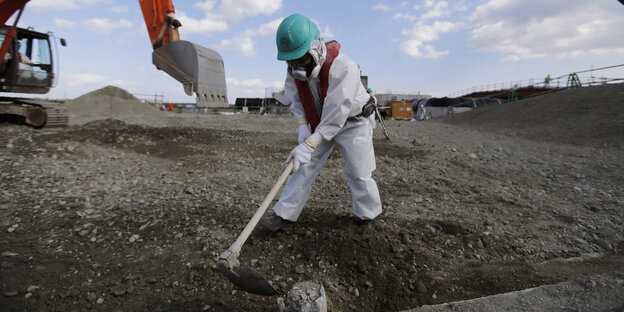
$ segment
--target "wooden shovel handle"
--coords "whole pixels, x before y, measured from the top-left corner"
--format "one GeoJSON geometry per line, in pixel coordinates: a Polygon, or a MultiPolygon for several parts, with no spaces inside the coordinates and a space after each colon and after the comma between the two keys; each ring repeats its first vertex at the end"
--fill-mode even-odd
{"type": "Polygon", "coordinates": [[[269,194],[267,195],[262,203],[249,222],[234,243],[230,246],[229,251],[237,257],[243,245],[261,218],[270,204],[293,169],[293,162],[291,161],[287,166],[277,181],[273,186],[269,194]]]}

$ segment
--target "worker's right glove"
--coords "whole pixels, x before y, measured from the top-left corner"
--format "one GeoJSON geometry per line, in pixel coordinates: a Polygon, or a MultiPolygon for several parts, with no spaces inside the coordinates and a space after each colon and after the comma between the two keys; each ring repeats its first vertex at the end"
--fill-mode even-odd
{"type": "Polygon", "coordinates": [[[310,128],[309,124],[306,123],[306,124],[299,125],[298,130],[298,143],[300,144],[304,142],[311,134],[310,128]]]}
{"type": "Polygon", "coordinates": [[[299,166],[310,162],[311,155],[316,148],[318,143],[311,137],[307,138],[304,142],[295,147],[290,153],[286,161],[288,164],[292,159],[293,165],[293,174],[299,170],[299,166]]]}

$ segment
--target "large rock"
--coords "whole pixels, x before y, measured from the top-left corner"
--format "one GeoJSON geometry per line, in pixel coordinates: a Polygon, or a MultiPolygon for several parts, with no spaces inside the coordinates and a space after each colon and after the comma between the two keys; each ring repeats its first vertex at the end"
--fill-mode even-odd
{"type": "Polygon", "coordinates": [[[288,293],[285,299],[280,297],[278,301],[280,312],[327,312],[327,299],[323,284],[315,281],[305,281],[296,283],[288,293]]]}

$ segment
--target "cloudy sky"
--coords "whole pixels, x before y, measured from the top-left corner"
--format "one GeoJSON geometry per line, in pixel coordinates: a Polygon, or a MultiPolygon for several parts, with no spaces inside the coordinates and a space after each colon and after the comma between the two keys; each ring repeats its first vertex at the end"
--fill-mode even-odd
{"type": "MultiPolygon", "coordinates": [[[[474,0],[356,1],[238,0],[174,1],[177,16],[183,25],[180,29],[181,38],[217,51],[222,55],[225,65],[229,102],[233,103],[236,97],[263,97],[268,90],[277,90],[282,86],[285,75],[285,64],[276,60],[275,32],[281,20],[292,13],[304,14],[316,22],[326,40],[338,40],[342,46],[341,52],[349,56],[359,64],[363,74],[369,76],[369,86],[378,91],[415,92],[437,96],[451,96],[462,90],[485,85],[532,79],[540,82],[548,74],[555,77],[575,72],[624,63],[624,6],[616,0],[474,0]]],[[[60,62],[60,81],[49,97],[72,98],[108,85],[115,85],[143,98],[161,94],[166,101],[194,102],[194,98],[185,95],[182,85],[151,65],[151,47],[138,1],[116,0],[30,0],[19,23],[21,27],[33,27],[39,31],[49,31],[67,40],[68,47],[58,47],[60,62]]],[[[624,77],[624,66],[612,70],[595,72],[595,76],[624,77]]]]}

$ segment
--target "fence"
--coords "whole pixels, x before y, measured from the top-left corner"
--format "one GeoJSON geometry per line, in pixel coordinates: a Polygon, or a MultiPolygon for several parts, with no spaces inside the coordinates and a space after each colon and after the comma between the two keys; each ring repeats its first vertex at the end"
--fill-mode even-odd
{"type": "Polygon", "coordinates": [[[477,86],[460,90],[453,93],[448,97],[457,97],[476,92],[504,91],[506,90],[523,88],[527,87],[544,88],[564,88],[568,87],[569,79],[575,74],[581,86],[590,86],[611,83],[624,82],[624,77],[610,78],[604,76],[602,77],[598,77],[594,76],[594,72],[603,71],[624,66],[624,64],[620,64],[611,66],[575,72],[568,74],[552,78],[550,78],[548,82],[547,79],[537,79],[533,78],[525,80],[495,83],[477,86]]]}

